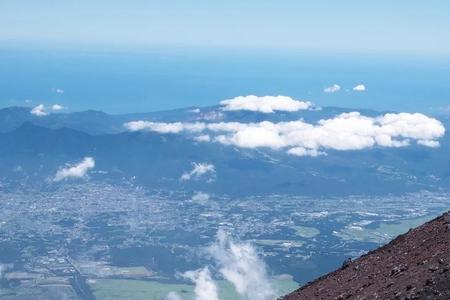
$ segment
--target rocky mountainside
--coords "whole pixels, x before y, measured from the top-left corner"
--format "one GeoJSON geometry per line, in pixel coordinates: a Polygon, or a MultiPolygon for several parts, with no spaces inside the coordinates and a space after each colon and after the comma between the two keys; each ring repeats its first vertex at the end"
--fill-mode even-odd
{"type": "Polygon", "coordinates": [[[346,261],[340,269],[326,275],[306,285],[289,295],[285,296],[282,300],[320,299],[450,299],[450,215],[447,213],[435,219],[398,237],[386,245],[368,253],[353,261],[346,261]]]}

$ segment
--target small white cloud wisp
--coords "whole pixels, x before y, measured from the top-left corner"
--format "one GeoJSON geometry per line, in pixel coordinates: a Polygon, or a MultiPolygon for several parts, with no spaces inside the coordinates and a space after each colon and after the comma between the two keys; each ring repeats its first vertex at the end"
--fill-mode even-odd
{"type": "Polygon", "coordinates": [[[337,84],[333,84],[332,86],[326,87],[323,91],[326,93],[335,93],[340,91],[341,89],[341,87],[337,84]]]}
{"type": "MultiPolygon", "coordinates": [[[[231,283],[235,290],[242,298],[252,300],[275,300],[276,294],[267,271],[267,267],[264,261],[260,257],[255,248],[249,243],[235,241],[228,233],[221,229],[219,229],[214,243],[207,248],[207,253],[213,260],[214,267],[211,269],[217,271],[217,275],[231,283]]],[[[182,274],[183,277],[195,283],[195,290],[196,300],[206,300],[219,299],[219,295],[217,286],[211,275],[210,266],[205,267],[194,271],[189,271],[182,274]]]]}
{"type": "Polygon", "coordinates": [[[272,300],[276,296],[267,272],[267,268],[265,263],[259,256],[255,248],[249,243],[239,243],[233,240],[229,234],[222,230],[218,230],[216,242],[208,248],[208,252],[214,260],[218,267],[220,274],[228,281],[232,283],[237,293],[248,299],[255,300],[272,300]]]}
{"type": "Polygon", "coordinates": [[[60,111],[65,109],[65,107],[59,104],[53,104],[51,107],[52,110],[55,111],[60,111]]]}
{"type": "Polygon", "coordinates": [[[52,92],[56,93],[57,94],[64,94],[65,90],[64,92],[64,89],[60,88],[52,88],[52,92]]]}
{"type": "Polygon", "coordinates": [[[184,299],[177,293],[172,291],[168,293],[165,299],[166,300],[180,300],[184,299]]]}
{"type": "Polygon", "coordinates": [[[89,170],[94,168],[95,166],[95,162],[94,158],[90,157],[85,157],[80,163],[59,169],[56,174],[53,180],[53,181],[58,182],[66,179],[75,178],[82,178],[86,175],[89,170]]]}
{"type": "Polygon", "coordinates": [[[210,271],[208,267],[203,268],[195,271],[190,271],[183,273],[183,277],[192,281],[195,285],[194,292],[197,300],[219,300],[218,291],[217,286],[214,280],[212,279],[210,271]]]}
{"type": "Polygon", "coordinates": [[[356,85],[353,89],[353,90],[358,92],[362,92],[366,91],[366,89],[365,85],[361,84],[356,85]]]}
{"type": "Polygon", "coordinates": [[[211,140],[210,136],[208,135],[201,135],[193,137],[194,140],[198,142],[210,142],[211,140]]]}
{"type": "Polygon", "coordinates": [[[193,165],[193,169],[189,172],[184,172],[180,178],[181,181],[187,181],[192,179],[197,180],[207,175],[209,175],[214,176],[215,172],[215,166],[211,164],[207,163],[195,163],[195,162],[191,165],[193,165]]]}
{"type": "Polygon", "coordinates": [[[48,115],[48,112],[46,112],[45,107],[43,104],[40,104],[35,107],[31,109],[30,113],[33,115],[40,117],[48,115]]]}
{"type": "Polygon", "coordinates": [[[40,117],[46,116],[50,114],[50,111],[56,112],[59,111],[66,109],[67,108],[59,104],[54,104],[49,107],[47,107],[43,104],[40,104],[31,109],[30,113],[35,116],[40,117]]]}
{"type": "Polygon", "coordinates": [[[193,196],[191,198],[192,201],[195,202],[202,204],[206,203],[210,198],[210,195],[206,193],[200,192],[195,192],[193,196]]]}
{"type": "Polygon", "coordinates": [[[124,126],[127,130],[134,132],[135,131],[150,131],[167,134],[171,133],[173,134],[180,133],[183,131],[195,132],[199,132],[203,131],[205,127],[204,123],[183,123],[179,122],[169,123],[160,122],[140,121],[130,121],[132,122],[125,123],[124,126]]]}

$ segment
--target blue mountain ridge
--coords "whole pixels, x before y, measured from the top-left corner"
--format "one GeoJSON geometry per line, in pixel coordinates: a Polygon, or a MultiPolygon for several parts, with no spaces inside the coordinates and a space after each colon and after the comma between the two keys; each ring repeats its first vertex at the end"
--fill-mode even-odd
{"type": "MultiPolygon", "coordinates": [[[[402,148],[377,148],[355,151],[327,151],[328,155],[321,157],[296,157],[283,152],[269,149],[244,149],[213,143],[199,143],[182,134],[162,134],[151,132],[128,132],[124,130],[123,123],[134,120],[148,120],[162,122],[171,122],[175,121],[194,122],[209,113],[218,111],[217,107],[201,108],[201,113],[192,113],[192,108],[152,113],[120,115],[111,115],[95,111],[56,114],[40,117],[31,116],[28,108],[13,107],[0,110],[0,178],[3,188],[13,188],[18,185],[28,185],[48,189],[67,182],[53,182],[52,179],[59,168],[67,163],[77,163],[87,156],[95,157],[96,169],[89,176],[89,180],[110,181],[118,184],[132,182],[150,189],[165,190],[183,190],[190,194],[198,191],[237,196],[273,194],[287,194],[324,196],[358,194],[393,194],[426,190],[447,190],[450,185],[450,140],[448,134],[441,139],[441,147],[434,149],[418,146],[402,148]],[[193,162],[205,162],[215,165],[216,174],[213,178],[181,181],[180,175],[191,170],[193,162]]],[[[222,112],[221,121],[256,122],[265,120],[274,121],[303,119],[312,123],[350,110],[328,107],[318,111],[301,111],[297,113],[264,114],[251,112],[222,112]]],[[[375,116],[382,113],[374,111],[363,111],[365,115],[375,116]]],[[[447,128],[450,123],[444,116],[441,120],[447,128]]]]}

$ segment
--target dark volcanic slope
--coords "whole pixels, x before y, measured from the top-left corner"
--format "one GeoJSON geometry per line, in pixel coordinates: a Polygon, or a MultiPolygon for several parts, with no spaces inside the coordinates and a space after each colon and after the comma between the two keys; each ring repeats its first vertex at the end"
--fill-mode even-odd
{"type": "Polygon", "coordinates": [[[318,279],[308,284],[284,298],[286,300],[311,299],[450,299],[450,217],[448,213],[398,237],[388,244],[369,253],[352,262],[344,264],[342,268],[318,279]]]}

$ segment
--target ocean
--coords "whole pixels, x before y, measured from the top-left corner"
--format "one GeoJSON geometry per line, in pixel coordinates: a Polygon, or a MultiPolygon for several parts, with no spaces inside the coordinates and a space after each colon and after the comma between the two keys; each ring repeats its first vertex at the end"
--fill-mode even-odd
{"type": "Polygon", "coordinates": [[[194,49],[113,50],[39,49],[13,48],[0,48],[0,107],[15,106],[33,106],[42,103],[46,105],[58,103],[73,111],[92,109],[113,113],[145,112],[172,109],[183,107],[216,105],[219,101],[241,95],[286,95],[296,99],[309,100],[318,105],[400,111],[416,111],[431,114],[448,114],[450,110],[450,60],[443,57],[431,57],[371,54],[338,54],[285,51],[194,49]],[[325,94],[324,89],[337,83],[342,89],[338,92],[325,94]],[[361,83],[367,88],[365,92],[357,92],[352,88],[361,83]]]}

